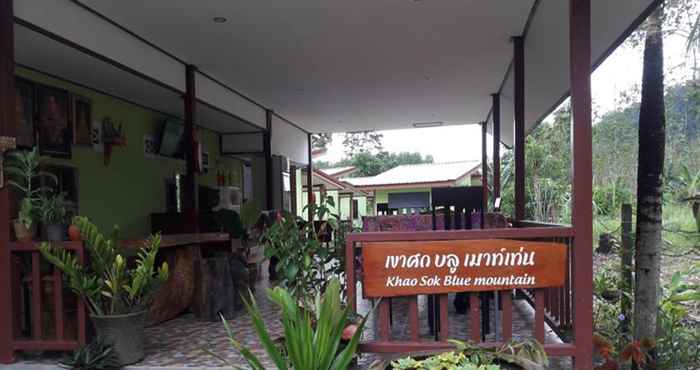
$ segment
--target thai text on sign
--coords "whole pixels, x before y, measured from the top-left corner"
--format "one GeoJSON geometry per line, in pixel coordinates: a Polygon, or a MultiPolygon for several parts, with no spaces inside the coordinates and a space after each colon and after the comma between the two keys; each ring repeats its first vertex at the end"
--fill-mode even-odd
{"type": "Polygon", "coordinates": [[[385,297],[424,294],[435,294],[455,292],[502,290],[520,288],[538,288],[560,286],[564,285],[567,248],[565,244],[495,239],[489,240],[432,241],[408,242],[377,242],[365,243],[362,248],[363,264],[363,296],[368,297],[385,297]]]}

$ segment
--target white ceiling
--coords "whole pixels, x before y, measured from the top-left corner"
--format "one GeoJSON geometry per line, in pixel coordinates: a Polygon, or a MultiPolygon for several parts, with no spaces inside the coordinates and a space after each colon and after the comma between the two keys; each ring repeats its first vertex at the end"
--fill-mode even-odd
{"type": "Polygon", "coordinates": [[[476,123],[485,119],[490,107],[490,94],[498,89],[511,59],[512,49],[509,38],[522,32],[534,0],[426,0],[417,2],[410,0],[297,0],[291,1],[269,0],[213,1],[205,4],[188,0],[111,1],[105,0],[85,0],[84,3],[130,30],[279,112],[312,132],[404,128],[415,122],[476,123]],[[216,23],[211,20],[218,16],[228,18],[226,23],[216,23]]]}
{"type": "MultiPolygon", "coordinates": [[[[18,64],[94,89],[178,118],[184,118],[184,106],[181,93],[165,88],[82,52],[76,49],[16,23],[15,30],[15,59],[18,64]]],[[[253,131],[258,129],[238,118],[204,104],[197,103],[197,125],[221,132],[253,131]]]]}
{"type": "MultiPolygon", "coordinates": [[[[153,69],[153,60],[166,60],[163,83],[181,90],[181,82],[173,77],[182,66],[177,59],[197,66],[200,70],[315,133],[413,127],[412,123],[441,121],[447,124],[478,123],[487,117],[491,103],[490,95],[500,88],[512,58],[511,36],[522,33],[535,0],[293,0],[250,0],[197,2],[189,0],[85,0],[48,3],[59,12],[83,4],[177,57],[173,58],[158,52],[132,52],[150,46],[107,22],[90,22],[96,15],[68,24],[38,11],[41,1],[14,0],[20,17],[56,30],[92,50],[110,52],[110,57],[135,68],[142,64],[153,69]],[[87,36],[92,27],[115,40],[115,46],[87,36]],[[114,53],[119,44],[131,47],[122,54],[114,53]],[[213,17],[226,17],[227,23],[214,23],[213,17]]],[[[568,0],[541,0],[531,23],[525,46],[526,125],[529,131],[568,91],[568,0]]],[[[18,27],[18,61],[29,60],[53,73],[111,91],[130,100],[143,101],[170,112],[182,109],[177,94],[95,59],[64,46],[38,44],[18,27]]],[[[592,63],[598,62],[654,0],[592,0],[592,63]]],[[[228,133],[245,124],[220,111],[204,106],[199,110],[203,125],[228,133]]],[[[502,88],[502,142],[512,144],[512,72],[502,88]]],[[[208,98],[209,103],[224,109],[223,103],[208,98]]],[[[158,73],[143,72],[158,79],[158,73]]]]}

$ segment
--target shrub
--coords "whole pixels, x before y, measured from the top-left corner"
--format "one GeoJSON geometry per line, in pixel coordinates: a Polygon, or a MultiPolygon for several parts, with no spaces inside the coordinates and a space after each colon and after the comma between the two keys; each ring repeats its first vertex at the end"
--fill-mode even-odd
{"type": "MultiPolygon", "coordinates": [[[[366,319],[362,319],[348,343],[342,348],[343,332],[349,324],[348,315],[348,308],[343,309],[340,300],[341,286],[338,279],[334,278],[328,283],[326,291],[323,295],[317,295],[312,311],[299,307],[295,298],[285,289],[278,287],[268,291],[268,298],[282,309],[282,322],[284,330],[284,341],[282,348],[271,338],[252,293],[249,300],[245,301],[247,310],[260,341],[267,354],[279,370],[295,369],[344,370],[348,368],[355,355],[366,319]]],[[[232,329],[226,320],[222,318],[230,342],[241,354],[253,370],[265,370],[259,358],[236,340],[232,329]]],[[[207,352],[228,364],[226,359],[208,350],[207,352]]],[[[228,365],[237,368],[232,363],[228,365]]]]}

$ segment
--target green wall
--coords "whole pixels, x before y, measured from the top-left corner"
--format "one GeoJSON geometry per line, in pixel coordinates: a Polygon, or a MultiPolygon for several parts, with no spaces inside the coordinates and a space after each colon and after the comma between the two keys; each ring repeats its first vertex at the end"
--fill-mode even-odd
{"type": "MultiPolygon", "coordinates": [[[[326,198],[332,198],[336,207],[331,207],[332,211],[333,212],[339,215],[341,220],[347,220],[350,212],[350,198],[344,195],[339,201],[339,195],[337,190],[330,190],[326,192],[326,198]]],[[[355,196],[354,199],[358,200],[358,219],[354,219],[354,225],[360,227],[362,217],[368,215],[367,202],[367,197],[359,197],[355,196]]],[[[297,209],[297,215],[306,218],[307,213],[303,211],[304,207],[308,204],[307,192],[303,191],[297,201],[298,206],[297,209]]],[[[320,199],[320,192],[314,192],[315,199],[320,199]]]]}
{"type": "MultiPolygon", "coordinates": [[[[121,229],[121,236],[125,238],[143,237],[150,232],[150,213],[165,212],[165,180],[177,173],[185,172],[185,161],[162,157],[145,157],[143,146],[143,139],[145,134],[158,135],[160,125],[167,118],[155,112],[109,96],[31,71],[18,67],[15,72],[20,77],[43,84],[67,90],[72,93],[89,98],[92,102],[93,122],[102,120],[106,115],[118,124],[123,124],[127,139],[127,146],[114,148],[110,165],[106,167],[103,162],[103,153],[96,151],[90,146],[73,146],[71,160],[47,158],[47,162],[72,166],[78,168],[79,186],[79,213],[90,218],[99,226],[105,228],[118,224],[121,229]]],[[[219,157],[218,134],[210,130],[200,129],[199,134],[204,150],[209,153],[210,172],[197,178],[200,184],[210,186],[216,185],[216,167],[230,171],[235,182],[240,186],[241,176],[241,162],[235,159],[219,157]]]]}

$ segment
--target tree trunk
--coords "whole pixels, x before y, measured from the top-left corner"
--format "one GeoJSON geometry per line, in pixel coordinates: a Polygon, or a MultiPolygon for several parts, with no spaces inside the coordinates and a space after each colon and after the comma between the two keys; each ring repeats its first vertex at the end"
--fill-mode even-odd
{"type": "MultiPolygon", "coordinates": [[[[649,17],[645,43],[642,88],[639,122],[639,140],[637,194],[637,213],[635,267],[635,275],[634,334],[636,339],[655,338],[657,322],[657,314],[660,273],[660,255],[662,244],[662,177],[664,165],[665,139],[665,119],[663,69],[663,40],[661,30],[660,10],[649,17]]],[[[645,368],[655,368],[652,363],[645,368]]]]}

